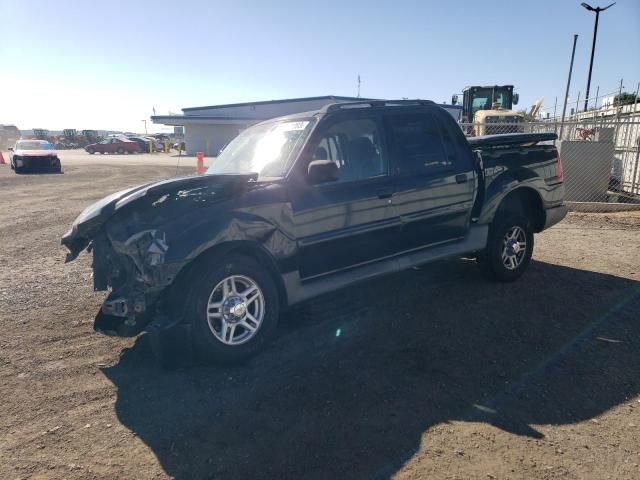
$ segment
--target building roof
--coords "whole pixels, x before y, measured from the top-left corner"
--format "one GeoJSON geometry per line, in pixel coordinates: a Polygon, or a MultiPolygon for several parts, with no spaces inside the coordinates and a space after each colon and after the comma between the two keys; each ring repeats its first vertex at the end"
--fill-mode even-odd
{"type": "Polygon", "coordinates": [[[328,95],[326,96],[306,97],[286,99],[263,101],[228,104],[183,108],[182,112],[188,112],[212,109],[232,107],[251,106],[271,104],[289,103],[319,100],[355,101],[360,101],[373,100],[375,99],[366,98],[339,96],[328,95]]]}
{"type": "Polygon", "coordinates": [[[240,120],[253,121],[257,119],[254,117],[224,116],[218,115],[200,115],[196,116],[174,115],[154,115],[149,118],[155,121],[159,121],[167,119],[182,119],[190,121],[209,120],[240,120]]]}
{"type": "Polygon", "coordinates": [[[250,124],[259,122],[265,119],[259,118],[220,116],[194,115],[158,115],[150,117],[153,123],[160,124],[178,126],[183,126],[186,124],[209,123],[218,124],[250,124]]]}

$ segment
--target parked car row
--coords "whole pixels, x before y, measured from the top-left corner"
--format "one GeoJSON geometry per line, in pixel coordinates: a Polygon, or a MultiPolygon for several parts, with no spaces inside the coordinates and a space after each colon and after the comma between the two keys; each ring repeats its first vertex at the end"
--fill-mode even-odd
{"type": "Polygon", "coordinates": [[[126,137],[125,141],[132,141],[136,143],[139,147],[141,152],[146,153],[150,152],[150,145],[149,147],[150,142],[153,142],[153,151],[157,151],[156,144],[153,140],[146,137],[135,137],[126,137]]]}
{"type": "MultiPolygon", "coordinates": [[[[100,153],[116,153],[120,154],[131,153],[148,153],[151,147],[154,152],[159,152],[164,151],[164,145],[162,139],[149,136],[123,136],[111,137],[99,142],[87,145],[85,149],[89,154],[100,153]]],[[[184,141],[182,145],[184,148],[184,141]]]]}

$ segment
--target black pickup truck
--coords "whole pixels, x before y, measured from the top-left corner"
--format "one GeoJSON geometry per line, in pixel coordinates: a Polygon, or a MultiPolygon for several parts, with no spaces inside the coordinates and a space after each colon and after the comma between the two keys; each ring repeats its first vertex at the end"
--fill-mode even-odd
{"type": "Polygon", "coordinates": [[[557,223],[565,216],[563,170],[552,134],[513,134],[466,138],[449,113],[431,101],[379,101],[333,104],[316,111],[269,120],[245,130],[228,145],[204,175],[174,178],[125,190],[109,196],[85,209],[62,239],[72,261],[85,249],[93,252],[93,281],[95,290],[111,290],[97,316],[95,329],[111,335],[134,336],[146,328],[166,338],[188,338],[202,356],[221,361],[237,361],[255,352],[274,331],[280,312],[301,301],[363,280],[446,257],[474,256],[485,275],[500,281],[515,281],[530,264],[535,234],[557,223]]]}

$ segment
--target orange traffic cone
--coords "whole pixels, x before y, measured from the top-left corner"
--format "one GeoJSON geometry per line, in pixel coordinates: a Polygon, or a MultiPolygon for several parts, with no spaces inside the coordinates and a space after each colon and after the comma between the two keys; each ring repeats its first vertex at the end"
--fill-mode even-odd
{"type": "Polygon", "coordinates": [[[196,173],[199,174],[204,174],[204,153],[202,152],[197,152],[196,156],[197,160],[197,164],[196,173]]]}
{"type": "Polygon", "coordinates": [[[0,164],[6,164],[5,160],[1,151],[0,152],[0,164]]]}

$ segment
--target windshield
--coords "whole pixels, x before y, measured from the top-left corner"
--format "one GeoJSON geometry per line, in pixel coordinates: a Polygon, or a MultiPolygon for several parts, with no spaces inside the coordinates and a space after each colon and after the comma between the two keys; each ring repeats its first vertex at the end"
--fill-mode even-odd
{"type": "Polygon", "coordinates": [[[472,93],[472,115],[476,113],[479,110],[488,110],[492,109],[492,103],[496,102],[499,108],[511,109],[511,92],[507,89],[497,89],[485,88],[481,88],[472,93]]]}
{"type": "Polygon", "coordinates": [[[233,140],[227,146],[214,161],[208,170],[206,174],[258,173],[260,177],[281,177],[285,175],[311,129],[312,123],[311,119],[302,121],[290,121],[272,122],[251,127],[243,131],[233,140]]]}
{"type": "Polygon", "coordinates": [[[47,142],[29,141],[21,141],[16,144],[16,149],[21,150],[53,150],[54,148],[53,144],[47,142]]]}

